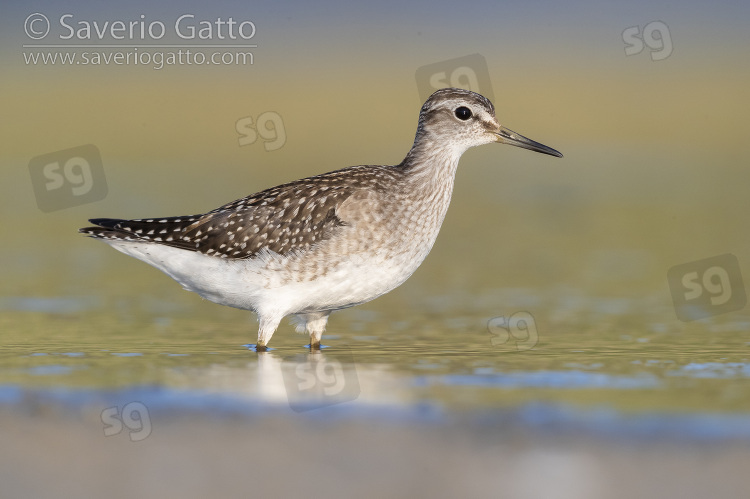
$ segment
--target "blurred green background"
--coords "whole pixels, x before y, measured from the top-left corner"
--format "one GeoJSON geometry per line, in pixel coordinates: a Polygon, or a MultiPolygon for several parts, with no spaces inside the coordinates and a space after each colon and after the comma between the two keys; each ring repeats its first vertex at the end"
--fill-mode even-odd
{"type": "Polygon", "coordinates": [[[471,290],[500,287],[573,287],[588,295],[638,296],[653,293],[669,304],[665,273],[673,265],[728,252],[736,254],[744,268],[750,253],[744,219],[750,203],[746,190],[750,177],[745,139],[749,100],[746,22],[750,8],[741,4],[671,6],[647,2],[498,4],[488,1],[469,5],[377,3],[357,7],[341,4],[164,3],[94,6],[83,2],[3,5],[1,42],[3,67],[0,134],[2,138],[0,216],[3,229],[1,293],[6,296],[88,294],[125,292],[191,300],[155,272],[75,233],[88,217],[142,217],[197,213],[278,183],[354,164],[399,162],[411,146],[420,104],[414,72],[422,66],[479,52],[486,59],[499,120],[510,128],[564,152],[566,159],[558,160],[499,145],[472,150],[461,161],[452,207],[433,253],[402,292],[436,289],[471,290]],[[168,28],[180,14],[193,13],[197,19],[251,19],[257,28],[252,66],[166,66],[160,71],[144,65],[71,66],[27,64],[23,21],[31,12],[43,12],[55,24],[62,14],[73,13],[69,21],[162,20],[168,28]],[[44,214],[37,206],[27,166],[34,156],[91,143],[101,151],[109,195],[97,202],[44,214]],[[261,140],[240,147],[237,121],[269,112],[280,116],[286,137],[283,147],[267,152],[261,140]],[[659,20],[667,26],[672,52],[663,60],[652,60],[652,48],[628,57],[622,31],[659,20]]]}

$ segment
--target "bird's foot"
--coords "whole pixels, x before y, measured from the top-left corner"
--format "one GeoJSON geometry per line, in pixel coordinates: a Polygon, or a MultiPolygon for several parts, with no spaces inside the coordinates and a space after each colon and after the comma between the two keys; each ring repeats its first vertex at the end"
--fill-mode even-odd
{"type": "Polygon", "coordinates": [[[311,342],[308,346],[311,351],[320,351],[321,349],[321,345],[320,341],[311,341],[311,342]]]}

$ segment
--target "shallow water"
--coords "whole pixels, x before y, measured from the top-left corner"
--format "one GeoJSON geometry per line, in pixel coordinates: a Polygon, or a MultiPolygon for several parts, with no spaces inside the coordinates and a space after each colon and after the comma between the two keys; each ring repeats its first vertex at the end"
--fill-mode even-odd
{"type": "Polygon", "coordinates": [[[214,306],[189,295],[200,307],[192,311],[180,307],[160,315],[130,312],[139,307],[101,297],[41,299],[7,298],[0,303],[5,344],[0,357],[0,403],[22,405],[30,400],[105,408],[137,401],[152,411],[187,408],[207,413],[267,411],[315,416],[315,411],[366,419],[374,412],[386,410],[395,421],[471,414],[496,422],[512,416],[521,425],[551,424],[558,428],[646,438],[656,434],[686,439],[750,439],[750,366],[748,318],[740,314],[720,316],[686,325],[658,321],[660,312],[648,312],[646,324],[635,324],[629,310],[645,303],[588,298],[568,290],[564,296],[542,296],[519,289],[496,289],[490,297],[464,298],[471,306],[462,306],[457,295],[447,311],[436,297],[411,297],[423,306],[413,311],[411,300],[391,301],[387,307],[363,307],[334,314],[321,352],[309,352],[304,338],[284,323],[273,338],[271,352],[255,353],[251,345],[256,326],[243,312],[229,310],[228,314],[242,320],[215,319],[214,306]],[[536,314],[525,316],[534,326],[507,330],[486,304],[515,301],[510,310],[535,307],[536,314]],[[543,318],[545,308],[559,319],[543,318]],[[463,307],[460,315],[449,308],[463,307]]]}

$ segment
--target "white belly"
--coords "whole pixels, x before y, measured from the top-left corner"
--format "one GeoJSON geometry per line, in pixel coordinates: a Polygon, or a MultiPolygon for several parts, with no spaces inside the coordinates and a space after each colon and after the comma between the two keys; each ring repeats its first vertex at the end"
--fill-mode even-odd
{"type": "Polygon", "coordinates": [[[169,275],[186,289],[216,303],[268,315],[285,316],[291,314],[340,309],[358,305],[383,295],[401,284],[413,273],[429,252],[432,243],[400,253],[357,252],[334,258],[324,253],[283,256],[273,253],[263,253],[253,259],[235,260],[216,257],[163,245],[131,241],[105,240],[110,245],[122,252],[150,264],[169,275]]]}

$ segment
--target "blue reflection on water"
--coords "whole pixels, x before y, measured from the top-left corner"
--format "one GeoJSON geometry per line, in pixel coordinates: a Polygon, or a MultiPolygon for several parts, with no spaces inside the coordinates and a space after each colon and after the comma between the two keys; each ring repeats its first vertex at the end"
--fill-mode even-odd
{"type": "Polygon", "coordinates": [[[666,374],[670,376],[684,376],[696,378],[710,378],[721,379],[744,378],[750,377],[750,364],[746,363],[730,362],[726,363],[714,362],[709,362],[705,363],[690,363],[683,366],[678,369],[669,371],[666,374]]]}
{"type": "Polygon", "coordinates": [[[521,387],[570,389],[593,388],[633,389],[656,388],[661,384],[657,377],[649,374],[634,376],[618,376],[601,373],[573,370],[569,371],[540,371],[461,375],[423,376],[414,379],[418,386],[434,385],[436,384],[454,386],[478,386],[508,388],[521,388],[521,387]]]}
{"type": "Polygon", "coordinates": [[[168,424],[172,417],[200,416],[219,417],[236,416],[252,418],[265,417],[282,417],[307,418],[311,423],[327,425],[342,421],[355,421],[397,425],[447,425],[458,424],[468,429],[483,432],[529,432],[542,436],[570,435],[585,436],[615,440],[669,441],[711,443],[750,441],[750,416],[742,414],[646,412],[626,414],[609,407],[584,408],[563,404],[533,402],[510,408],[482,409],[471,412],[453,412],[436,403],[422,402],[405,405],[370,404],[358,401],[335,405],[300,413],[292,412],[288,404],[267,402],[257,399],[193,390],[180,390],[149,386],[116,391],[79,390],[67,389],[30,390],[11,385],[0,386],[0,409],[22,411],[45,404],[77,413],[84,409],[100,410],[107,407],[122,406],[134,401],[142,402],[152,416],[160,417],[163,424],[168,424]]]}

